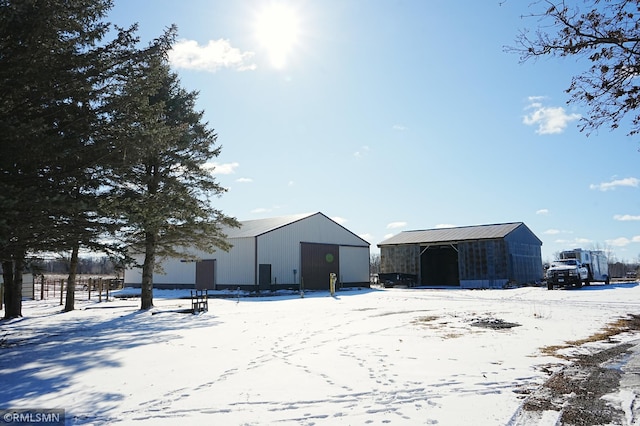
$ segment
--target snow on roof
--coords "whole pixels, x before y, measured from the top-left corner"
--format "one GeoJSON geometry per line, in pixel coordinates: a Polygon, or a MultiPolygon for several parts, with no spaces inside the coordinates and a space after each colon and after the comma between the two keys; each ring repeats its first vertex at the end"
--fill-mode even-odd
{"type": "Polygon", "coordinates": [[[448,228],[442,228],[422,230],[404,231],[379,243],[378,246],[389,245],[427,243],[436,243],[455,242],[459,241],[489,239],[503,238],[517,228],[523,225],[523,222],[508,223],[448,228]]]}

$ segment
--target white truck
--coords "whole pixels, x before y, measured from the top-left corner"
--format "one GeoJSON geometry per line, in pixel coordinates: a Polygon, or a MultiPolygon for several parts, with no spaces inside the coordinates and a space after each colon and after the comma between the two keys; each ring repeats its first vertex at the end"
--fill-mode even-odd
{"type": "Polygon", "coordinates": [[[579,288],[583,285],[588,285],[593,282],[602,282],[605,284],[610,284],[610,279],[608,271],[608,261],[605,254],[601,251],[591,251],[578,248],[561,252],[558,259],[552,262],[546,273],[547,288],[550,290],[557,286],[570,287],[575,287],[579,288]]]}

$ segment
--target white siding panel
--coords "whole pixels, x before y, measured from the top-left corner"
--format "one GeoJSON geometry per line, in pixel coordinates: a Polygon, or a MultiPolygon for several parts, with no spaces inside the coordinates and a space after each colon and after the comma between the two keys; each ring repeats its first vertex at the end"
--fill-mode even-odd
{"type": "Polygon", "coordinates": [[[272,283],[283,284],[299,284],[300,270],[300,244],[296,237],[296,231],[289,229],[291,225],[263,235],[258,238],[258,264],[271,264],[272,283]],[[296,270],[295,281],[293,272],[294,268],[296,270]]]}
{"type": "MultiPolygon", "coordinates": [[[[195,253],[199,259],[216,259],[215,281],[218,286],[251,285],[257,284],[257,272],[258,264],[271,264],[272,283],[283,284],[299,284],[301,270],[301,242],[340,245],[341,278],[345,283],[368,282],[369,260],[369,245],[356,235],[321,214],[315,214],[259,234],[232,238],[228,241],[233,245],[229,252],[219,251],[212,253],[195,253]]],[[[168,259],[163,262],[164,274],[154,274],[154,283],[181,286],[195,286],[195,262],[180,262],[180,259],[168,259]]],[[[125,284],[139,284],[141,280],[141,269],[135,268],[125,271],[125,284]]]]}
{"type": "Polygon", "coordinates": [[[346,229],[322,215],[314,215],[309,217],[272,231],[263,235],[260,238],[280,233],[286,233],[288,241],[307,242],[346,245],[366,246],[366,243],[360,238],[346,229]]]}
{"type": "Polygon", "coordinates": [[[340,258],[340,281],[343,283],[369,283],[369,261],[370,255],[369,248],[367,247],[340,246],[339,256],[340,258]]]}
{"type": "MultiPolygon", "coordinates": [[[[168,259],[162,262],[162,266],[164,273],[160,273],[156,270],[153,278],[154,284],[159,284],[190,285],[195,286],[195,263],[184,263],[177,259],[168,259]]],[[[129,268],[125,270],[124,279],[125,285],[140,285],[142,281],[142,268],[129,268]]],[[[136,261],[141,263],[143,259],[138,257],[136,261]]]]}
{"type": "MultiPolygon", "coordinates": [[[[240,238],[229,240],[233,245],[232,249],[228,252],[221,250],[211,253],[196,251],[192,252],[199,259],[216,259],[216,285],[253,285],[255,274],[253,265],[254,251],[254,238],[240,238]]],[[[196,268],[194,262],[182,262],[176,257],[162,261],[163,273],[154,273],[154,284],[162,284],[195,287],[195,272],[196,268]]],[[[125,284],[141,284],[142,268],[130,268],[125,271],[125,284]]],[[[137,262],[142,262],[143,258],[137,258],[137,262]]]]}
{"type": "MultiPolygon", "coordinates": [[[[353,265],[347,268],[349,280],[344,282],[368,282],[369,248],[360,238],[322,215],[315,215],[264,234],[258,237],[258,264],[272,264],[272,282],[279,284],[299,284],[301,264],[300,242],[342,245],[356,245],[361,247],[351,247],[354,251],[347,250],[346,255],[353,265]],[[294,282],[294,268],[297,272],[294,282]],[[359,267],[360,271],[356,272],[359,267]]],[[[341,270],[343,261],[341,257],[341,270]]]]}
{"type": "Polygon", "coordinates": [[[216,265],[216,285],[251,285],[255,284],[255,239],[251,237],[247,238],[236,238],[228,240],[233,246],[229,252],[218,251],[211,256],[217,260],[216,265]]]}

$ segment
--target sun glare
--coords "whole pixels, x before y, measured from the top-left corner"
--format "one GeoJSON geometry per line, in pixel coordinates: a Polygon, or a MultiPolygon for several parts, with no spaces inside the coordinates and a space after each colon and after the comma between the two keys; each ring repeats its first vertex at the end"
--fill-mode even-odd
{"type": "Polygon", "coordinates": [[[299,32],[299,20],[294,9],[283,4],[272,4],[258,13],[256,24],[256,35],[259,42],[266,50],[272,65],[276,68],[283,68],[286,64],[288,58],[291,52],[298,40],[299,32]]]}

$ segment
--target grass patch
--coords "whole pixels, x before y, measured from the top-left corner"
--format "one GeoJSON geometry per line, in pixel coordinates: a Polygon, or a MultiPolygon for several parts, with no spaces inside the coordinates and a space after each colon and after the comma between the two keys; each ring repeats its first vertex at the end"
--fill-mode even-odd
{"type": "Polygon", "coordinates": [[[414,324],[420,324],[429,323],[434,321],[438,319],[439,317],[435,315],[430,315],[428,316],[421,316],[416,318],[411,322],[414,324]]]}
{"type": "Polygon", "coordinates": [[[586,338],[568,341],[564,344],[560,345],[552,345],[541,348],[541,352],[546,355],[553,356],[568,360],[570,357],[557,353],[560,351],[569,348],[578,347],[587,343],[599,342],[604,341],[611,342],[612,337],[625,332],[636,331],[640,330],[640,315],[631,314],[625,318],[621,318],[607,325],[600,331],[586,338]]]}

